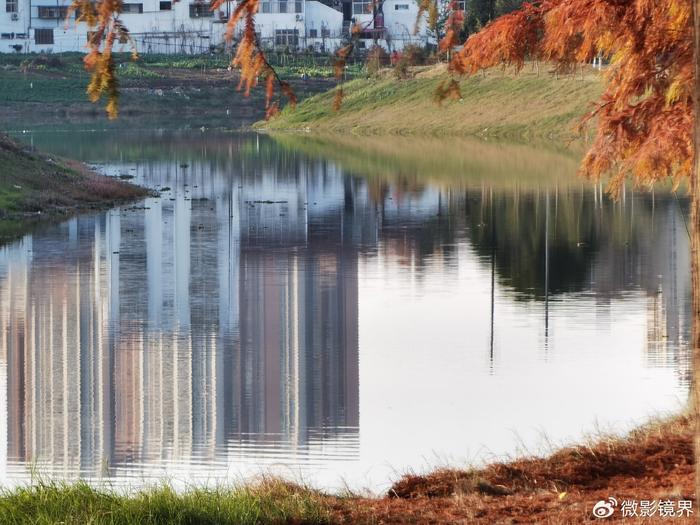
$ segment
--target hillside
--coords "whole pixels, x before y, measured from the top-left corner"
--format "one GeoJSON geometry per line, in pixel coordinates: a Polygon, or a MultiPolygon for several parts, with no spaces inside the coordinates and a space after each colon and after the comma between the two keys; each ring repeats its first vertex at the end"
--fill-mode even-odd
{"type": "Polygon", "coordinates": [[[415,68],[411,79],[397,80],[388,73],[375,77],[347,82],[344,87],[345,95],[343,105],[338,113],[333,110],[334,90],[305,99],[295,110],[285,109],[276,119],[256,125],[259,129],[282,130],[328,131],[371,135],[380,134],[478,135],[522,140],[541,139],[567,139],[574,136],[574,127],[603,90],[599,73],[591,71],[582,76],[556,77],[543,69],[538,75],[530,66],[517,75],[499,70],[490,70],[484,74],[462,79],[460,83],[462,99],[458,101],[446,101],[439,105],[434,100],[435,90],[439,83],[449,77],[444,66],[426,68],[415,68]]]}

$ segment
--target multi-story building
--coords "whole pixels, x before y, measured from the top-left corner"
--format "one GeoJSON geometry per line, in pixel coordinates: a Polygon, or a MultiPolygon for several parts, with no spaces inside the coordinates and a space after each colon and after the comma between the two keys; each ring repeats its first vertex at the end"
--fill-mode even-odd
{"type": "MultiPolygon", "coordinates": [[[[408,43],[424,43],[427,38],[424,22],[416,26],[418,6],[415,0],[385,0],[376,4],[369,0],[261,0],[257,21],[260,40],[265,48],[330,52],[336,50],[349,36],[351,27],[356,24],[362,29],[359,47],[368,47],[376,43],[389,50],[400,49],[408,43]]],[[[129,0],[123,4],[121,19],[130,32],[140,53],[174,53],[197,54],[223,48],[226,23],[235,5],[232,1],[221,10],[211,11],[209,2],[198,0],[181,1],[165,0],[129,0]]],[[[76,14],[69,14],[70,0],[0,0],[0,52],[60,52],[85,50],[89,35],[87,25],[75,22],[76,14]]],[[[127,49],[131,43],[121,41],[120,45],[127,49]]]]}

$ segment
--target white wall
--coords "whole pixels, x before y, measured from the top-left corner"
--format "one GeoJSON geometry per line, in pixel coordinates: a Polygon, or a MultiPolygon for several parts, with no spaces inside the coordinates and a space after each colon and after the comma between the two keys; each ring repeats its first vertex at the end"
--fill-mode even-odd
{"type": "MultiPolygon", "coordinates": [[[[140,53],[205,53],[211,45],[218,45],[222,43],[226,25],[219,22],[219,12],[210,17],[190,18],[190,1],[184,0],[172,3],[172,10],[160,11],[160,0],[129,0],[125,3],[143,3],[143,13],[137,14],[126,13],[121,15],[122,20],[137,42],[137,47],[140,53]]],[[[72,20],[45,20],[38,18],[38,6],[68,6],[71,0],[19,0],[17,20],[13,22],[11,14],[5,12],[5,0],[0,0],[0,34],[6,34],[6,38],[0,38],[0,52],[14,52],[11,45],[22,45],[22,52],[50,52],[85,51],[87,42],[87,27],[72,20]],[[54,32],[54,45],[37,45],[33,31],[37,28],[52,28],[54,32]],[[13,34],[27,34],[26,39],[8,37],[13,34]]],[[[323,45],[326,52],[334,51],[340,46],[343,27],[343,16],[341,12],[327,6],[316,0],[306,0],[302,13],[258,13],[257,18],[258,28],[263,39],[273,43],[276,29],[298,29],[300,47],[312,46],[320,52],[323,45]],[[309,38],[309,29],[317,29],[317,39],[309,38]],[[331,37],[323,39],[322,28],[330,30],[331,37]]],[[[405,42],[424,42],[424,37],[413,34],[418,7],[415,0],[386,0],[383,7],[385,27],[390,38],[389,43],[382,41],[378,43],[391,50],[402,48],[405,42]],[[407,5],[409,9],[397,10],[395,5],[407,5]]],[[[372,21],[372,14],[354,15],[357,23],[364,25],[372,21]]],[[[128,50],[128,45],[118,45],[117,50],[128,50]]],[[[421,29],[424,35],[426,23],[422,20],[421,29]]],[[[373,41],[366,40],[366,47],[373,45],[373,41]]]]}
{"type": "MultiPolygon", "coordinates": [[[[172,10],[160,10],[160,0],[139,0],[124,3],[143,3],[143,13],[123,13],[120,18],[137,41],[137,46],[140,52],[172,52],[197,53],[206,52],[211,44],[219,44],[222,40],[225,24],[219,23],[219,14],[215,13],[210,17],[190,17],[190,1],[172,2],[172,10]],[[180,37],[172,37],[175,32],[180,33],[180,37]],[[143,33],[149,33],[147,38],[143,33]]],[[[20,0],[20,21],[9,24],[10,15],[4,12],[4,4],[0,6],[0,33],[16,32],[24,32],[29,35],[29,39],[19,42],[0,38],[0,52],[12,51],[10,46],[15,43],[23,44],[23,51],[42,52],[85,51],[88,29],[85,24],[76,24],[73,16],[69,21],[38,19],[39,6],[68,6],[71,0],[30,0],[20,0]],[[38,28],[54,30],[54,44],[41,45],[35,43],[34,30],[38,28]]],[[[117,49],[128,49],[129,45],[118,45],[117,49]]],[[[1,4],[6,0],[0,0],[1,4]]]]}
{"type": "Polygon", "coordinates": [[[323,4],[314,0],[306,1],[306,26],[307,46],[313,46],[316,51],[320,51],[325,50],[325,52],[333,51],[339,48],[341,43],[340,37],[343,27],[343,17],[342,13],[323,4]],[[330,38],[322,38],[322,29],[327,29],[330,33],[330,38]],[[317,32],[317,38],[311,38],[308,31],[314,28],[317,32]]]}
{"type": "Polygon", "coordinates": [[[384,24],[390,40],[389,47],[393,50],[400,50],[405,44],[412,43],[424,43],[427,26],[426,17],[422,16],[419,24],[417,33],[414,32],[418,11],[418,6],[415,0],[385,0],[383,6],[384,20],[384,24]],[[408,6],[408,9],[396,9],[397,6],[408,6]]]}
{"type": "Polygon", "coordinates": [[[29,23],[29,8],[27,0],[19,0],[18,9],[16,16],[17,20],[13,20],[13,13],[6,13],[6,0],[0,0],[0,52],[15,52],[12,45],[21,45],[24,52],[28,43],[28,39],[21,38],[17,38],[17,35],[26,34],[29,23]],[[5,34],[6,38],[1,38],[1,34],[5,34]]]}
{"type": "Polygon", "coordinates": [[[304,16],[305,14],[302,10],[302,13],[258,13],[256,16],[256,25],[257,29],[260,33],[262,39],[270,39],[275,37],[275,30],[297,30],[300,38],[304,36],[304,16]]]}

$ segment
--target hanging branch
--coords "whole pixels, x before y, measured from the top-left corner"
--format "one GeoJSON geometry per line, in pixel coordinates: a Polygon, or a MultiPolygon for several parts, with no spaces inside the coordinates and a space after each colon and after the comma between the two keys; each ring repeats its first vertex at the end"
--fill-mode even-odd
{"type": "MultiPolygon", "coordinates": [[[[286,97],[292,107],[296,106],[297,98],[289,84],[281,79],[276,71],[267,59],[255,31],[255,19],[259,6],[259,0],[242,0],[236,7],[228,22],[225,37],[227,43],[232,43],[234,32],[239,22],[243,22],[243,30],[231,65],[240,69],[240,78],[237,90],[243,89],[245,96],[249,95],[252,88],[257,87],[259,77],[264,77],[266,82],[265,99],[266,119],[270,118],[279,112],[281,104],[281,96],[286,97]],[[280,98],[274,102],[275,84],[279,88],[280,98]]],[[[216,10],[229,0],[214,0],[211,5],[211,11],[216,10]]]]}
{"type": "MultiPolygon", "coordinates": [[[[135,44],[127,29],[119,19],[123,6],[122,0],[74,0],[69,7],[66,22],[73,13],[79,13],[75,23],[85,22],[89,30],[88,52],[84,58],[84,66],[92,75],[87,89],[88,97],[94,104],[104,97],[108,100],[105,109],[109,119],[118,117],[119,101],[119,87],[113,55],[114,43],[130,43],[132,51],[132,59],[137,61],[138,55],[135,44]]],[[[231,65],[240,69],[240,78],[238,89],[243,89],[246,96],[250,95],[250,90],[256,86],[260,77],[266,79],[265,103],[266,119],[279,112],[283,95],[293,108],[296,104],[297,98],[289,84],[281,79],[266,57],[258,40],[255,30],[255,16],[258,10],[258,0],[242,0],[237,6],[227,24],[226,33],[226,43],[232,43],[234,31],[239,22],[243,21],[242,36],[231,65]],[[280,96],[279,100],[273,100],[276,86],[279,90],[280,96]]],[[[216,10],[229,0],[214,0],[211,4],[211,11],[216,10]]]]}
{"type": "Polygon", "coordinates": [[[123,5],[121,0],[104,0],[94,3],[89,0],[74,0],[67,10],[66,25],[70,16],[74,13],[79,13],[75,23],[85,22],[90,31],[87,46],[89,50],[83,60],[86,70],[92,74],[87,89],[88,98],[94,103],[98,102],[101,98],[106,97],[107,101],[105,110],[109,119],[117,119],[119,108],[119,91],[112,52],[115,42],[130,43],[132,51],[132,60],[138,59],[136,48],[127,28],[122,24],[118,17],[122,10],[123,5]]]}
{"type": "Polygon", "coordinates": [[[467,40],[462,49],[454,54],[450,69],[459,74],[469,74],[498,65],[513,65],[519,71],[527,59],[541,60],[553,64],[555,72],[570,71],[600,55],[611,63],[605,73],[605,92],[583,123],[596,119],[597,134],[581,166],[582,173],[596,180],[605,175],[611,175],[608,191],[617,195],[628,175],[637,185],[647,186],[672,177],[676,185],[692,174],[694,153],[693,141],[694,119],[694,48],[692,3],[686,0],[640,0],[629,2],[613,0],[546,0],[524,5],[521,9],[501,17],[467,40]]]}

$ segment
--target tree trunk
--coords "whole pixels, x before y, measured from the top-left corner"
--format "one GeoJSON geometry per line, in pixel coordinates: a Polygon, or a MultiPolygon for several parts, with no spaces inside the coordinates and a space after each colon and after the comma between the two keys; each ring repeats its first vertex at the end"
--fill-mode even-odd
{"type": "Polygon", "coordinates": [[[691,276],[692,332],[691,336],[692,350],[693,375],[691,400],[694,423],[695,496],[696,506],[695,512],[696,520],[700,525],[700,513],[697,505],[700,500],[700,185],[699,181],[700,165],[700,112],[700,0],[694,0],[693,4],[694,18],[694,56],[695,68],[694,101],[695,124],[694,133],[694,168],[691,177],[691,276]]]}

